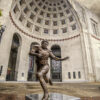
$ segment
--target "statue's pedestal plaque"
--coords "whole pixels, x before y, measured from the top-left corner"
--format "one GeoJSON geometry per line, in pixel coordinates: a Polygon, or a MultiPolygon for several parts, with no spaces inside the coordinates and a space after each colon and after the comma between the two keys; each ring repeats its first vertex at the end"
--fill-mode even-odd
{"type": "MultiPolygon", "coordinates": [[[[49,95],[49,99],[47,100],[80,100],[80,98],[72,96],[70,96],[58,93],[50,93],[49,95]]],[[[26,95],[25,100],[42,100],[43,94],[28,94],[30,95],[26,95]]]]}

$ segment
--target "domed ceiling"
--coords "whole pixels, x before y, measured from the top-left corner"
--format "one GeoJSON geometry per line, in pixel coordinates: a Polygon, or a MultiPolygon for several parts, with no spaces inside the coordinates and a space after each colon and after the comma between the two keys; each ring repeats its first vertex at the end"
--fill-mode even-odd
{"type": "MultiPolygon", "coordinates": [[[[15,0],[14,5],[12,11],[12,13],[22,26],[23,26],[31,33],[29,34],[36,35],[46,35],[50,36],[55,35],[65,35],[67,36],[68,34],[77,32],[79,29],[79,22],[77,20],[77,16],[74,10],[70,5],[67,0],[15,0]]],[[[57,37],[53,37],[51,38],[55,38],[57,37]]]]}

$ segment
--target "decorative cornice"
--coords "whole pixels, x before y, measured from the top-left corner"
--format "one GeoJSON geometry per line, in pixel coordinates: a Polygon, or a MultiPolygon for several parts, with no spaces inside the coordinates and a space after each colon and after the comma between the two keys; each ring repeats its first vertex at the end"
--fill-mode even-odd
{"type": "Polygon", "coordinates": [[[42,40],[55,41],[55,42],[58,41],[63,41],[70,40],[76,38],[80,36],[80,34],[67,38],[61,39],[47,39],[41,38],[31,35],[28,33],[27,33],[19,27],[18,26],[14,21],[12,17],[11,12],[9,12],[9,14],[11,21],[16,28],[22,33],[25,34],[25,35],[30,37],[41,41],[42,40]]]}

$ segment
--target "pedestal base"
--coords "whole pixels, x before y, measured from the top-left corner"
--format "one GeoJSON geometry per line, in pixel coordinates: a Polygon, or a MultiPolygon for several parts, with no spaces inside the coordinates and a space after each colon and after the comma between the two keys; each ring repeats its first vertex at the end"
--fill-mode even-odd
{"type": "MultiPolygon", "coordinates": [[[[58,93],[49,93],[49,99],[47,100],[80,100],[80,98],[72,96],[70,96],[58,93]]],[[[26,95],[25,100],[42,100],[43,94],[28,94],[30,95],[26,95]]]]}

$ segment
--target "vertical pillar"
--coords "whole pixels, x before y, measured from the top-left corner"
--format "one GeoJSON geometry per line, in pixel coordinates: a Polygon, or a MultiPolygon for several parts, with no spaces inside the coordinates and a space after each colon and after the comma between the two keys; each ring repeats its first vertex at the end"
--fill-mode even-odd
{"type": "Polygon", "coordinates": [[[21,52],[20,51],[19,65],[18,72],[17,81],[27,81],[28,72],[29,64],[29,56],[30,44],[27,40],[26,42],[27,39],[28,38],[23,36],[22,39],[23,37],[22,41],[21,52]]]}
{"type": "MultiPolygon", "coordinates": [[[[9,23],[10,24],[9,27],[8,26],[3,34],[2,39],[0,45],[0,67],[2,65],[3,66],[2,71],[0,78],[0,80],[4,81],[5,80],[6,80],[7,69],[8,67],[9,58],[11,47],[12,42],[13,34],[14,33],[11,28],[11,24],[9,23]]],[[[8,20],[8,22],[9,22],[9,21],[8,20]]]]}

